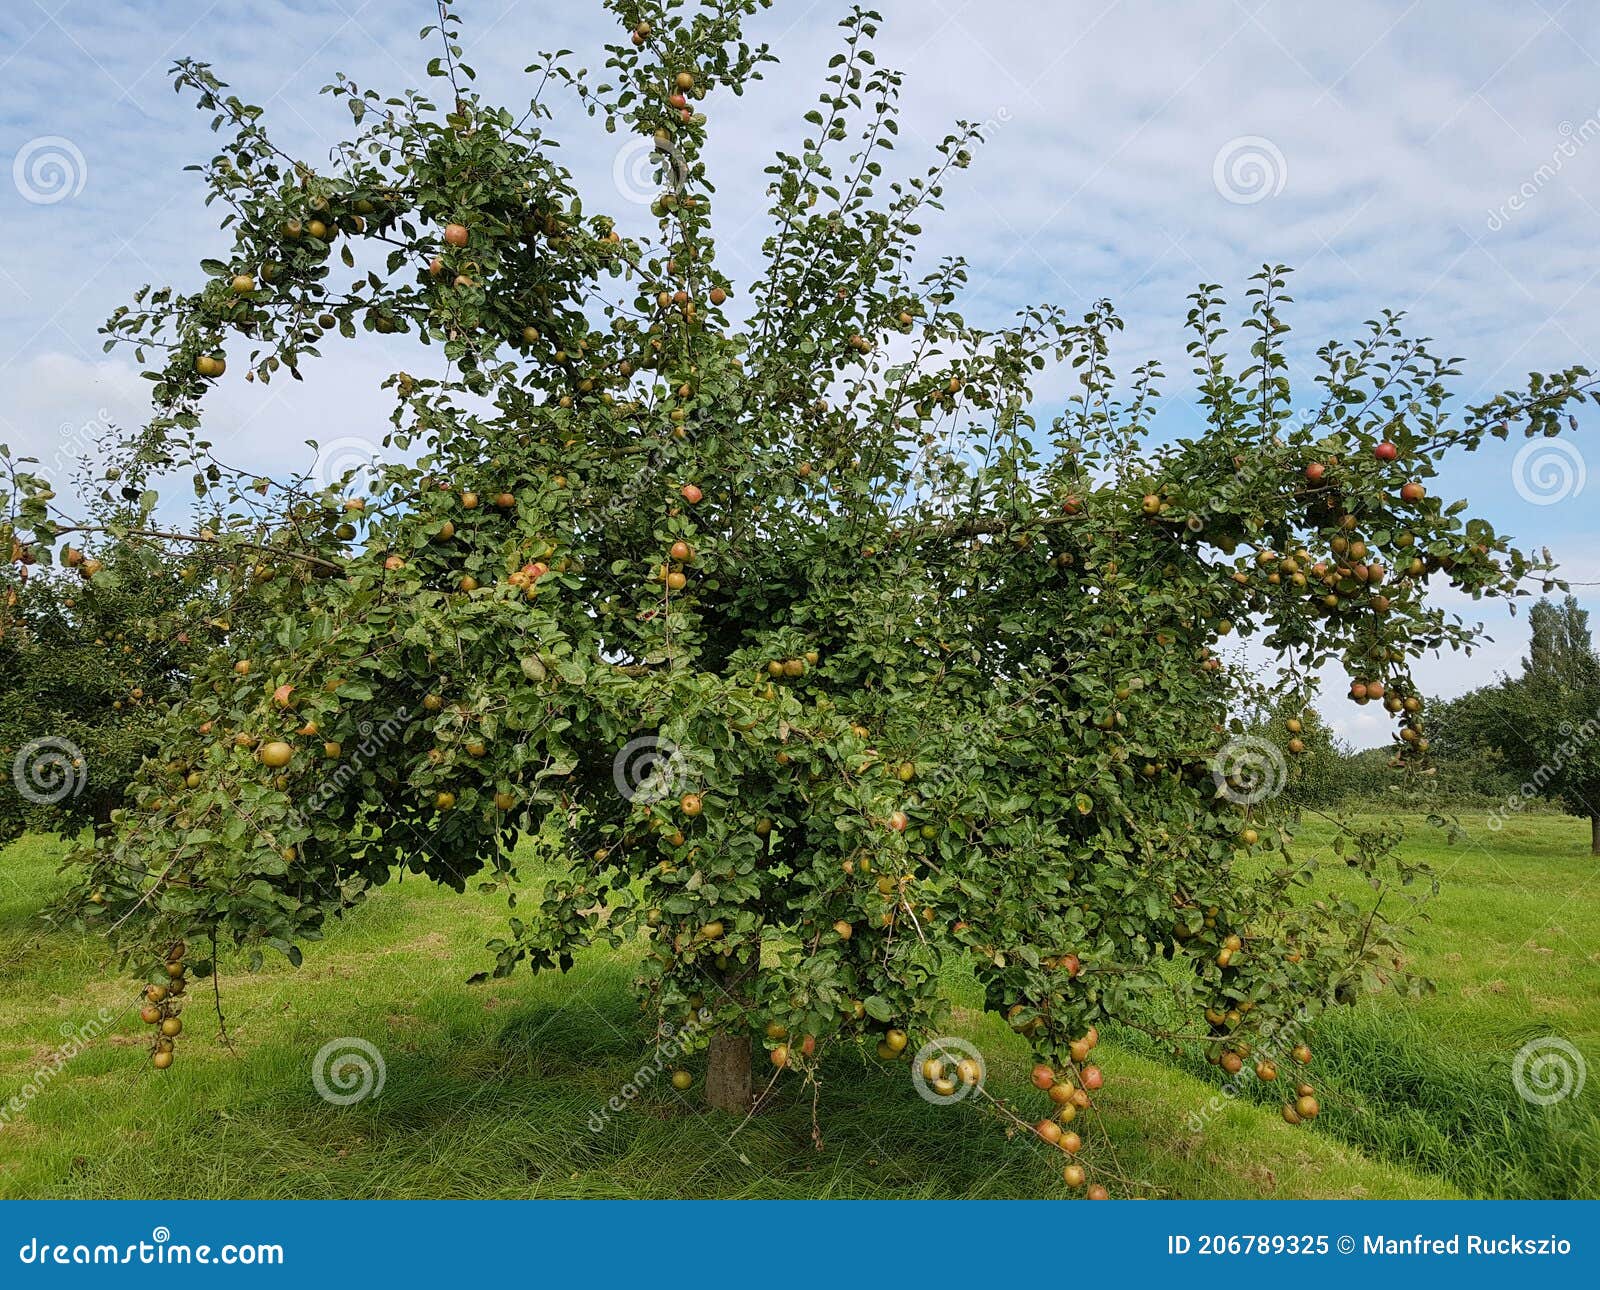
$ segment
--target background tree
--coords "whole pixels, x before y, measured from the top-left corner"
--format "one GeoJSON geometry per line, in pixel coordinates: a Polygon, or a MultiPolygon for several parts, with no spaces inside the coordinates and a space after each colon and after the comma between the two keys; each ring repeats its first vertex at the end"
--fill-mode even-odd
{"type": "Polygon", "coordinates": [[[1567,812],[1590,820],[1592,853],[1600,856],[1600,658],[1596,657],[1586,611],[1570,595],[1559,603],[1541,599],[1529,613],[1530,644],[1519,675],[1471,692],[1441,707],[1439,729],[1445,752],[1455,761],[1476,760],[1509,784],[1501,805],[1514,811],[1527,801],[1542,799],[1559,803],[1567,812]]]}
{"type": "MultiPolygon", "coordinates": [[[[207,562],[202,555],[185,555],[160,542],[130,542],[122,525],[129,515],[125,501],[107,494],[97,499],[95,531],[82,546],[65,546],[60,568],[15,559],[0,568],[0,767],[0,843],[12,840],[25,829],[73,835],[88,826],[104,830],[145,756],[159,749],[168,706],[189,693],[193,668],[204,653],[203,639],[221,637],[204,612],[207,562]]],[[[9,546],[14,541],[7,530],[0,537],[9,546]]]]}
{"type": "Polygon", "coordinates": [[[1283,804],[1294,811],[1329,808],[1343,801],[1350,790],[1347,778],[1349,751],[1339,742],[1319,711],[1311,703],[1302,703],[1298,695],[1280,697],[1249,724],[1249,736],[1263,742],[1271,762],[1273,750],[1281,760],[1281,771],[1275,762],[1267,772],[1279,775],[1283,804]]]}
{"type": "MultiPolygon", "coordinates": [[[[1359,340],[1321,348],[1317,391],[1298,410],[1287,376],[1284,269],[1265,268],[1247,291],[1247,355],[1230,361],[1220,289],[1201,286],[1188,315],[1206,433],[1162,445],[1147,442],[1162,374],[1147,362],[1119,383],[1110,360],[1120,321],[1107,303],[1077,321],[1041,306],[988,330],[958,312],[964,263],[914,268],[916,235],[978,137],[960,125],[924,170],[889,174],[900,77],[873,61],[874,14],[853,10],[800,149],[774,159],[765,271],[737,284],[718,265],[704,132],[771,56],[740,30],[756,0],[686,5],[607,0],[624,27],[599,83],[543,57],[532,103],[512,111],[483,101],[446,5],[429,71],[445,100],[335,83],[355,127],[325,172],[279,151],[252,107],[196,62],[176,68],[221,137],[202,174],[235,239],[196,292],[146,289],[108,323],[109,339],[149,356],[157,414],[132,445],[140,478],[187,469],[218,519],[207,541],[255,616],[209,654],[112,835],[83,856],[87,925],[119,929],[149,988],[156,1065],[173,1061],[173,1014],[214,947],[290,956],[374,885],[408,869],[459,888],[477,874],[516,890],[515,843],[528,836],[568,869],[516,907],[492,970],[565,968],[582,946],[648,937],[639,990],[660,1022],[705,1026],[709,1099],[738,1113],[750,1107],[752,1044],[774,1074],[814,1082],[833,1043],[866,1039],[894,1060],[941,1032],[940,971],[957,957],[974,964],[988,1003],[1034,1043],[1044,1138],[1063,1146],[1068,1186],[1088,1186],[1078,1124],[1104,1077],[1092,1058],[1100,1023],[1117,1019],[1198,1043],[1230,1071],[1283,1030],[1372,984],[1411,985],[1396,964],[1413,878],[1383,832],[1341,838],[1373,899],[1308,899],[1315,872],[1289,854],[1280,808],[1236,801],[1215,775],[1241,685],[1215,652],[1226,633],[1259,634],[1285,661],[1277,686],[1300,694],[1325,660],[1344,660],[1356,702],[1391,704],[1403,763],[1427,751],[1411,659],[1474,635],[1427,600],[1433,578],[1473,594],[1517,596],[1552,570],[1426,488],[1442,456],[1516,427],[1547,434],[1592,390],[1577,367],[1454,415],[1447,386],[1456,369],[1382,314],[1359,340]],[[280,380],[356,329],[412,336],[428,374],[394,373],[390,460],[364,495],[292,480],[258,492],[198,437],[202,401],[216,380],[280,380]],[[567,87],[610,126],[654,141],[664,183],[648,228],[630,235],[584,203],[545,134],[550,89],[567,87]],[[1034,382],[1059,365],[1077,389],[1062,415],[1036,421],[1034,382]],[[1192,1021],[1174,1030],[1158,1020],[1174,995],[1192,1021]]],[[[40,487],[19,500],[14,526],[47,551],[68,522],[40,487]]],[[[944,1095],[980,1073],[924,1049],[916,1072],[944,1095]]],[[[1311,1086],[1287,1082],[1287,1119],[1317,1114],[1311,1086]]]]}

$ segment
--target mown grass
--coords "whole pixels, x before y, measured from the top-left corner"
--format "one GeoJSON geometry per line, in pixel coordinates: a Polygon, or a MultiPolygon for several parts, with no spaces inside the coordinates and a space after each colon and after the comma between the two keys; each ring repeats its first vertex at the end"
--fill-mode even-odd
{"type": "MultiPolygon", "coordinates": [[[[457,896],[411,880],[383,890],[323,944],[307,947],[305,966],[222,980],[232,1051],[221,1044],[207,996],[193,996],[176,1065],[165,1074],[150,1069],[130,987],[97,939],[40,930],[36,914],[56,889],[56,844],[28,838],[0,856],[0,973],[10,1005],[0,1037],[0,1098],[33,1080],[39,1092],[0,1129],[0,1194],[8,1196],[493,1196],[1004,1197],[1060,1194],[1059,1154],[966,1106],[933,1107],[916,1096],[905,1068],[843,1055],[832,1062],[816,1108],[824,1136],[815,1146],[810,1092],[783,1090],[769,1110],[740,1125],[674,1093],[661,1078],[610,1118],[594,1118],[651,1057],[650,1040],[630,995],[634,955],[589,952],[567,976],[525,976],[469,988],[463,979],[486,964],[482,942],[502,929],[505,909],[495,896],[457,896]],[[328,1039],[363,1037],[384,1054],[383,1093],[349,1107],[330,1106],[312,1087],[311,1057],[328,1039]],[[106,1007],[120,1020],[48,1080],[33,1075],[70,1030],[106,1007]]],[[[1217,1098],[1216,1073],[1117,1035],[1101,1047],[1108,1075],[1089,1155],[1121,1193],[1193,1197],[1595,1195],[1600,1148],[1592,1085],[1578,1101],[1531,1108],[1511,1088],[1509,1059],[1530,1035],[1558,1030],[1591,1059],[1600,1051],[1600,908],[1577,822],[1544,817],[1510,826],[1491,846],[1447,849],[1418,822],[1412,833],[1449,880],[1419,941],[1417,967],[1441,982],[1438,996],[1417,1003],[1375,998],[1327,1020],[1314,1037],[1325,1112],[1313,1128],[1284,1126],[1274,1105],[1217,1098]]],[[[971,980],[950,980],[955,1031],[985,1051],[993,1092],[1031,1107],[1025,1044],[979,1012],[971,980]]],[[[1302,844],[1315,849],[1327,839],[1309,827],[1302,844]]]]}

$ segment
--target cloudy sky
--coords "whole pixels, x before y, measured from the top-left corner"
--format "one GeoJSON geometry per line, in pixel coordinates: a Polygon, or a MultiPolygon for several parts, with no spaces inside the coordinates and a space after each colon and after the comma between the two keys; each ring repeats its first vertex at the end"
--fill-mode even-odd
{"type": "MultiPolygon", "coordinates": [[[[1167,427],[1191,428],[1182,326],[1186,295],[1200,280],[1226,284],[1235,298],[1263,260],[1292,264],[1298,358],[1389,306],[1407,310],[1412,330],[1466,361],[1463,400],[1524,380],[1528,371],[1579,362],[1600,371],[1600,7],[1580,0],[1190,0],[876,0],[883,19],[878,61],[906,72],[900,164],[910,170],[956,118],[986,123],[987,145],[928,228],[928,258],[958,250],[972,262],[971,318],[997,324],[1024,302],[1047,300],[1078,310],[1107,295],[1127,318],[1124,364],[1155,355],[1169,371],[1167,427]]],[[[387,93],[419,83],[430,49],[416,39],[434,8],[421,0],[201,0],[182,7],[145,0],[9,0],[0,10],[0,441],[52,463],[82,451],[105,424],[137,425],[147,403],[131,354],[102,354],[96,327],[143,282],[194,285],[197,259],[225,245],[187,164],[210,155],[207,121],[171,89],[168,67],[179,56],[203,58],[248,101],[263,105],[280,147],[321,162],[349,116],[319,92],[339,70],[387,93]]],[[[709,100],[724,268],[736,277],[753,275],[765,227],[762,166],[776,148],[793,149],[837,41],[842,0],[780,0],[751,26],[783,59],[744,100],[709,100]]],[[[361,342],[299,386],[226,384],[208,406],[208,431],[231,460],[268,470],[310,465],[306,437],[380,436],[386,411],[375,386],[399,362],[376,343],[361,342]]],[[[1516,442],[1471,457],[1441,483],[1529,546],[1550,545],[1574,581],[1600,581],[1600,487],[1579,455],[1519,462],[1516,442]]],[[[613,25],[596,0],[464,0],[465,43],[487,95],[520,106],[531,89],[522,70],[544,50],[572,49],[574,64],[598,69],[613,25]]],[[[589,207],[644,226],[631,156],[573,105],[560,107],[557,120],[589,207]]],[[[1462,614],[1488,623],[1495,639],[1473,658],[1445,657],[1423,679],[1435,693],[1455,693],[1516,664],[1526,638],[1521,619],[1463,602],[1462,614]]],[[[1364,745],[1386,738],[1385,722],[1334,698],[1324,705],[1345,737],[1364,745]]],[[[1600,417],[1589,415],[1577,442],[1589,457],[1600,417]]]]}

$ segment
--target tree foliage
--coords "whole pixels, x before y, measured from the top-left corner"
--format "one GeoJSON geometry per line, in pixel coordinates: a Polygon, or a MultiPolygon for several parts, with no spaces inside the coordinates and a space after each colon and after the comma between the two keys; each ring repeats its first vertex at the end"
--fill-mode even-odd
{"type": "MultiPolygon", "coordinates": [[[[565,968],[582,947],[648,937],[639,986],[652,1012],[675,1025],[704,1008],[714,1032],[764,1042],[777,1065],[813,1079],[839,1039],[876,1038],[886,1056],[940,1027],[939,972],[961,958],[1062,1084],[1097,1087],[1086,1039],[1106,1020],[1154,1027],[1155,1002],[1176,996],[1195,1020],[1174,1033],[1224,1060],[1379,980],[1409,988],[1396,949],[1414,886],[1387,833],[1347,835],[1339,845],[1373,885],[1370,901],[1335,895],[1288,849],[1281,804],[1242,792],[1225,767],[1247,681],[1218,652],[1226,634],[1256,635],[1284,659],[1277,697],[1302,703],[1318,666],[1342,658],[1365,701],[1391,703],[1402,763],[1426,754],[1412,659],[1475,634],[1428,599],[1435,581],[1476,596],[1518,596],[1552,569],[1426,486],[1444,455],[1511,432],[1553,433],[1590,384],[1575,367],[1462,411],[1450,399],[1457,368],[1383,312],[1354,340],[1323,345],[1313,390],[1290,389],[1286,270],[1264,267],[1235,315],[1214,284],[1194,292],[1187,318],[1204,433],[1165,443],[1151,437],[1163,376],[1153,362],[1116,376],[1117,313],[1104,302],[1079,319],[1043,304],[986,327],[960,312],[965,263],[916,264],[919,227],[980,140],[960,124],[920,169],[894,167],[899,77],[874,62],[875,14],[853,10],[799,149],[773,159],[764,271],[739,282],[719,262],[703,139],[771,55],[740,31],[756,1],[607,0],[624,27],[598,82],[551,54],[530,67],[536,97],[513,110],[484,101],[444,6],[427,91],[388,96],[341,78],[328,88],[353,125],[326,170],[280,153],[253,107],[195,61],[175,69],[220,138],[201,175],[235,242],[194,291],[147,287],[106,329],[148,361],[158,414],[131,446],[140,478],[187,470],[213,520],[208,543],[253,611],[205,658],[111,835],[82,857],[90,925],[120,928],[141,970],[207,971],[191,944],[298,954],[336,915],[399,872],[507,884],[514,910],[491,970],[565,968]],[[218,461],[200,431],[203,399],[216,380],[281,381],[360,330],[414,341],[414,369],[393,373],[386,458],[367,494],[297,478],[265,487],[218,461]],[[549,92],[573,92],[611,129],[653,142],[664,183],[647,229],[629,233],[580,194],[547,133],[549,92]],[[526,837],[567,862],[567,874],[518,901],[514,844],[526,837]],[[1075,391],[1057,416],[1041,416],[1037,388],[1064,373],[1075,391]]],[[[46,557],[63,521],[27,498],[12,523],[46,557]]]]}
{"type": "Polygon", "coordinates": [[[1593,853],[1600,854],[1600,659],[1594,651],[1587,613],[1568,595],[1560,604],[1541,599],[1530,611],[1530,646],[1519,676],[1503,676],[1496,684],[1475,690],[1441,707],[1442,751],[1456,761],[1477,760],[1511,782],[1491,819],[1497,823],[1529,801],[1544,799],[1591,821],[1593,853]]]}
{"type": "MultiPolygon", "coordinates": [[[[187,696],[192,672],[205,653],[204,635],[220,638],[220,631],[197,617],[192,635],[187,621],[167,630],[168,625],[210,605],[205,562],[154,544],[132,545],[106,533],[127,518],[126,501],[109,493],[95,500],[96,532],[83,546],[65,546],[60,567],[34,564],[32,551],[14,542],[13,560],[0,568],[0,767],[0,844],[28,829],[74,835],[88,826],[105,830],[145,757],[160,750],[168,705],[187,696]]],[[[11,462],[13,474],[26,463],[11,462]]]]}

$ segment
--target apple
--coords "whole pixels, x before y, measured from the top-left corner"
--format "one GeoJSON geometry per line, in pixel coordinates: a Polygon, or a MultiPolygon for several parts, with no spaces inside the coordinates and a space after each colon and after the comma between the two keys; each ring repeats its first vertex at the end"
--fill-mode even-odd
{"type": "Polygon", "coordinates": [[[1037,1064],[1032,1068],[1031,1080],[1035,1087],[1045,1091],[1057,1082],[1055,1073],[1050,1066],[1042,1064],[1037,1064]]]}
{"type": "Polygon", "coordinates": [[[1399,452],[1398,446],[1389,441],[1384,441],[1375,446],[1374,455],[1378,460],[1385,462],[1393,462],[1398,458],[1399,452]]]}
{"type": "Polygon", "coordinates": [[[274,769],[282,769],[289,764],[293,756],[293,749],[288,743],[280,740],[275,740],[262,745],[257,757],[264,766],[274,769]]]}
{"type": "Polygon", "coordinates": [[[446,225],[443,234],[444,241],[448,244],[457,248],[466,246],[469,238],[469,232],[466,226],[458,223],[451,223],[446,225]]]}
{"type": "Polygon", "coordinates": [[[1311,462],[1305,468],[1305,476],[1310,483],[1319,483],[1325,478],[1326,468],[1323,462],[1311,462]]]}
{"type": "Polygon", "coordinates": [[[698,503],[702,500],[703,494],[701,490],[695,485],[691,483],[683,486],[680,491],[682,497],[692,505],[698,503]]]}
{"type": "Polygon", "coordinates": [[[1411,481],[1402,486],[1401,493],[1402,499],[1410,503],[1420,502],[1426,496],[1426,489],[1420,482],[1411,481]]]}

